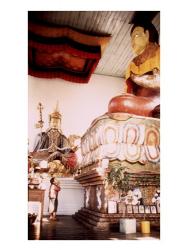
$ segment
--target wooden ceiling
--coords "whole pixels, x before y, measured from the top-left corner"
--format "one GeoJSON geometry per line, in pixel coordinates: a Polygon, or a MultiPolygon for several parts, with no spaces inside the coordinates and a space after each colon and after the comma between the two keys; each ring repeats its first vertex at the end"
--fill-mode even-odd
{"type": "MultiPolygon", "coordinates": [[[[133,24],[129,24],[129,23],[134,15],[135,11],[37,11],[33,12],[29,12],[29,18],[32,18],[32,20],[58,25],[67,25],[79,29],[90,32],[97,33],[104,33],[111,34],[112,37],[95,71],[95,74],[108,75],[106,76],[124,77],[125,70],[130,62],[134,56],[131,49],[130,38],[130,31],[133,24]]],[[[160,35],[160,13],[158,12],[152,21],[160,35]]]]}

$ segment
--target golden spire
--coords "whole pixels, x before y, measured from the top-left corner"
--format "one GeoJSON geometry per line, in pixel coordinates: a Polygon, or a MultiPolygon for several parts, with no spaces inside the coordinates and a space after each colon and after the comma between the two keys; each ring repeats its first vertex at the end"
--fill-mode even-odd
{"type": "Polygon", "coordinates": [[[49,116],[50,127],[61,128],[59,127],[61,124],[61,115],[59,111],[59,103],[57,100],[57,103],[53,113],[52,112],[49,116]]]}

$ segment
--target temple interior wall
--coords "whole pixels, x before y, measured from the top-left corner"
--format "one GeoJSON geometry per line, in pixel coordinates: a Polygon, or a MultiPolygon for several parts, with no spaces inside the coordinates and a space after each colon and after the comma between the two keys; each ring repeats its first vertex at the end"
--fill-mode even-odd
{"type": "Polygon", "coordinates": [[[47,130],[49,123],[49,114],[52,113],[58,100],[59,106],[59,110],[62,115],[62,120],[61,127],[63,132],[67,137],[71,134],[76,134],[82,136],[86,131],[94,119],[107,112],[109,102],[111,98],[122,93],[124,88],[124,79],[115,77],[106,76],[93,74],[88,84],[81,84],[73,83],[60,79],[42,79],[30,76],[28,78],[28,89],[29,93],[28,100],[28,110],[29,116],[28,121],[29,151],[32,151],[36,135],[40,132],[40,129],[36,129],[35,125],[39,120],[39,112],[37,109],[38,103],[41,102],[44,107],[43,112],[43,118],[44,124],[43,131],[47,130]]]}

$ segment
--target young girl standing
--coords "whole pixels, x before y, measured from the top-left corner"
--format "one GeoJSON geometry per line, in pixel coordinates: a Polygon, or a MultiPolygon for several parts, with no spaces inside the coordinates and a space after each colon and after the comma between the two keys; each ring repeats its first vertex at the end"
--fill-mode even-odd
{"type": "Polygon", "coordinates": [[[53,178],[55,177],[51,178],[50,182],[51,184],[49,190],[49,211],[50,215],[49,219],[52,220],[56,220],[56,215],[58,204],[58,193],[61,189],[57,182],[55,178],[53,178]]]}

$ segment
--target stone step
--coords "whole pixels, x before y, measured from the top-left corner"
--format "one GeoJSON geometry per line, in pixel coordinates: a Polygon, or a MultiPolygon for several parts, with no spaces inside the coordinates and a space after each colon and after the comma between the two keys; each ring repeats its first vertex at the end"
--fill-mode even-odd
{"type": "Polygon", "coordinates": [[[117,218],[128,217],[132,217],[136,216],[141,218],[145,216],[145,218],[150,218],[148,217],[155,218],[160,218],[160,214],[158,213],[153,214],[151,213],[144,214],[136,213],[138,214],[131,213],[125,214],[125,215],[124,217],[122,213],[103,213],[96,211],[88,209],[83,207],[78,211],[84,211],[85,213],[89,213],[99,217],[102,218],[112,218],[110,217],[117,218]]]}
{"type": "Polygon", "coordinates": [[[96,218],[91,217],[86,214],[82,213],[78,213],[78,216],[84,220],[85,220],[89,223],[99,228],[108,227],[109,222],[106,221],[104,222],[96,220],[94,219],[96,218]]]}
{"type": "Polygon", "coordinates": [[[96,225],[97,223],[98,221],[99,223],[99,218],[92,216],[92,217],[80,210],[77,214],[79,216],[83,218],[83,217],[87,219],[85,220],[89,220],[90,219],[92,224],[96,225]]]}
{"type": "Polygon", "coordinates": [[[90,212],[88,211],[79,210],[79,213],[82,214],[82,215],[92,219],[96,221],[97,222],[118,222],[120,218],[119,217],[115,218],[116,217],[112,218],[114,217],[99,217],[99,216],[92,213],[88,213],[90,212]]]}
{"type": "Polygon", "coordinates": [[[96,222],[97,223],[101,222],[101,223],[105,222],[109,222],[105,219],[103,219],[88,213],[83,212],[85,211],[81,211],[78,213],[86,218],[96,222]]]}
{"type": "Polygon", "coordinates": [[[95,212],[94,211],[90,211],[91,213],[88,212],[88,209],[85,213],[84,209],[82,209],[78,211],[75,216],[79,218],[81,221],[85,221],[91,225],[97,227],[98,230],[102,230],[107,231],[110,229],[119,228],[119,218],[112,218],[106,217],[108,218],[102,218],[93,214],[91,214],[95,212]]]}
{"type": "MultiPolygon", "coordinates": [[[[122,215],[123,214],[104,214],[94,211],[84,208],[83,208],[79,210],[79,211],[75,213],[75,217],[79,219],[80,222],[89,224],[89,228],[92,228],[93,230],[93,227],[98,230],[102,230],[107,231],[112,228],[118,228],[119,226],[119,220],[120,218],[124,218],[122,215]]],[[[151,226],[158,226],[160,223],[160,218],[159,214],[155,214],[150,217],[147,219],[151,222],[151,226]]],[[[141,222],[144,218],[144,215],[142,214],[136,214],[137,227],[141,226],[140,225],[140,220],[141,222]]],[[[134,218],[135,215],[133,214],[128,214],[125,218],[134,218]]]]}
{"type": "Polygon", "coordinates": [[[150,221],[155,220],[160,220],[160,214],[156,213],[158,214],[150,214],[152,213],[147,214],[143,215],[145,214],[125,214],[125,216],[121,213],[109,213],[111,214],[101,213],[96,211],[90,210],[86,208],[82,208],[82,209],[78,211],[84,211],[86,213],[91,214],[100,218],[105,218],[109,220],[112,219],[117,219],[119,220],[121,218],[135,218],[136,216],[136,219],[140,219],[140,220],[144,219],[144,215],[145,217],[145,219],[149,219],[150,221]]]}
{"type": "Polygon", "coordinates": [[[91,210],[86,208],[82,208],[81,211],[82,211],[92,214],[101,218],[112,218],[110,217],[117,218],[121,218],[122,216],[122,214],[113,213],[109,214],[107,213],[103,213],[91,210]]]}
{"type": "Polygon", "coordinates": [[[89,217],[86,217],[82,214],[81,213],[77,213],[75,216],[80,219],[80,220],[85,221],[90,224],[94,226],[97,226],[97,222],[88,218],[89,217]]]}
{"type": "Polygon", "coordinates": [[[108,227],[109,227],[108,223],[106,224],[107,223],[103,224],[99,224],[94,221],[83,216],[78,213],[74,214],[76,215],[73,215],[74,220],[75,219],[88,228],[95,231],[108,231],[108,227]]]}

